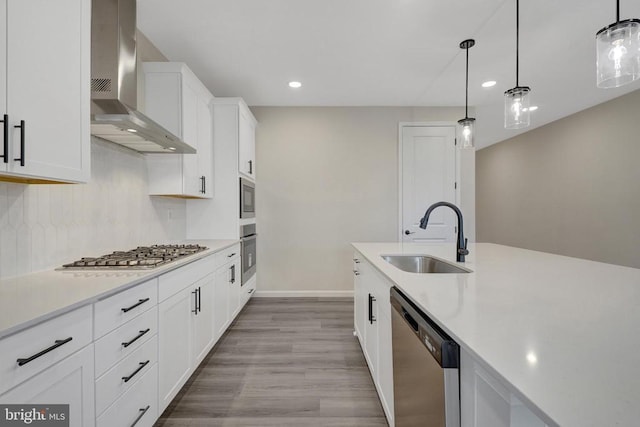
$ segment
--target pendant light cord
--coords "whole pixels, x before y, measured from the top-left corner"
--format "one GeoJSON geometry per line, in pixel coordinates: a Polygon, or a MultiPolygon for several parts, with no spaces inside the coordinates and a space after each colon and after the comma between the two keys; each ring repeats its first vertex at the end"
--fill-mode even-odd
{"type": "Polygon", "coordinates": [[[469,47],[467,47],[466,50],[466,76],[465,97],[465,119],[468,118],[468,80],[469,74],[469,47]]]}
{"type": "Polygon", "coordinates": [[[519,0],[516,0],[516,87],[519,87],[519,0]]]}

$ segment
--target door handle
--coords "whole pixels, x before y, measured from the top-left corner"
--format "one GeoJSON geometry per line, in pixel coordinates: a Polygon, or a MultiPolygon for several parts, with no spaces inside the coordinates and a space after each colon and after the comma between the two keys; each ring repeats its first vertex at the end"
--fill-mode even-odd
{"type": "Polygon", "coordinates": [[[3,133],[4,137],[3,142],[3,153],[0,157],[2,157],[4,163],[8,163],[9,159],[8,151],[9,131],[9,119],[7,114],[4,114],[2,122],[3,124],[3,133]]]}
{"type": "Polygon", "coordinates": [[[18,161],[20,162],[20,166],[25,166],[25,132],[26,124],[24,120],[20,120],[20,125],[15,125],[14,128],[19,128],[21,129],[20,134],[20,156],[19,158],[15,158],[14,161],[18,161]]]}
{"type": "Polygon", "coordinates": [[[248,161],[249,165],[249,174],[253,174],[253,161],[251,160],[248,161]]]}
{"type": "Polygon", "coordinates": [[[411,231],[407,229],[407,230],[404,231],[405,236],[406,235],[415,234],[415,232],[411,232],[411,231]]]}
{"type": "Polygon", "coordinates": [[[376,299],[373,295],[369,293],[368,295],[369,297],[369,320],[370,324],[373,324],[374,321],[376,321],[376,319],[374,315],[373,314],[373,302],[377,301],[376,300],[376,299]]]}
{"type": "Polygon", "coordinates": [[[231,284],[235,283],[236,277],[235,264],[230,267],[231,275],[230,282],[231,284]]]}

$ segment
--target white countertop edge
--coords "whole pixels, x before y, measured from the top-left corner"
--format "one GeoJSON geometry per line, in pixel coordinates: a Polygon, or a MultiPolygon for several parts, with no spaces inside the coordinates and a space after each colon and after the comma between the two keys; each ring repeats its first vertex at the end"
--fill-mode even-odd
{"type": "MultiPolygon", "coordinates": [[[[16,322],[15,324],[5,327],[0,330],[0,339],[10,336],[49,320],[72,311],[76,309],[102,300],[129,289],[140,284],[156,278],[164,274],[212,255],[239,243],[239,240],[234,240],[187,240],[178,242],[174,244],[200,244],[204,246],[208,246],[215,245],[215,247],[209,247],[205,250],[168,264],[163,265],[151,270],[135,270],[137,272],[144,275],[132,279],[114,287],[50,311],[45,312],[29,319],[29,320],[16,322]]],[[[3,282],[10,282],[15,283],[37,275],[48,274],[55,272],[65,273],[72,272],[71,270],[64,271],[64,270],[53,269],[23,276],[0,280],[0,296],[2,291],[1,287],[3,282]]],[[[128,271],[134,271],[134,270],[100,270],[105,272],[128,271]]],[[[73,270],[77,272],[80,270],[73,270]]]]}

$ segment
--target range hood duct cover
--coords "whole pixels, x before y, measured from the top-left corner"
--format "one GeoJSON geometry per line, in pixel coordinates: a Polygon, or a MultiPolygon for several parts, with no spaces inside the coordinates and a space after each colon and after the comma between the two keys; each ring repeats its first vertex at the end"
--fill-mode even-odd
{"type": "Polygon", "coordinates": [[[137,63],[136,40],[136,0],[92,0],[91,83],[91,134],[143,153],[196,153],[196,150],[159,124],[137,110],[137,63]]]}

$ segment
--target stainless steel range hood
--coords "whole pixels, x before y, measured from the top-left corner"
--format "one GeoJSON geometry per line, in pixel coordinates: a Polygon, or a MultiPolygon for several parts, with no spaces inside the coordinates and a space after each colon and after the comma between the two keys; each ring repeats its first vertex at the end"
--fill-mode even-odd
{"type": "Polygon", "coordinates": [[[91,134],[143,153],[196,153],[195,149],[154,121],[137,110],[137,64],[136,41],[136,0],[93,0],[92,4],[91,87],[91,134]]]}

